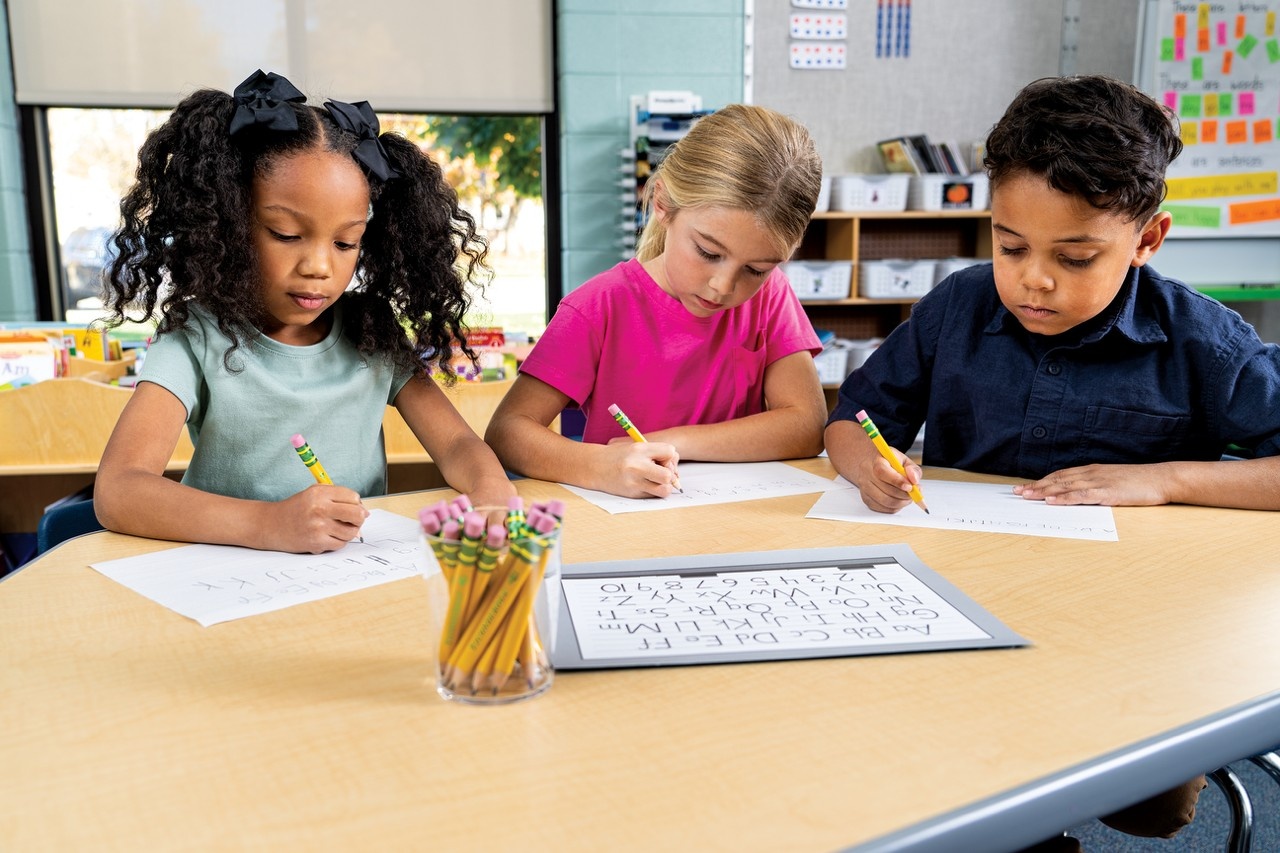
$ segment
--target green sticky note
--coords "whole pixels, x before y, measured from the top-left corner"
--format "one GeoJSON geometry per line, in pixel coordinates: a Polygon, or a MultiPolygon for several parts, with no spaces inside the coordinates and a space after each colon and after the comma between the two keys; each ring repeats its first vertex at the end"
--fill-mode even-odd
{"type": "Polygon", "coordinates": [[[1280,41],[1274,38],[1267,41],[1265,45],[1268,58],[1271,63],[1280,62],[1280,41]]]}
{"type": "Polygon", "coordinates": [[[1240,57],[1247,59],[1249,55],[1258,44],[1258,39],[1250,33],[1242,39],[1237,47],[1237,52],[1240,57]]]}
{"type": "Polygon", "coordinates": [[[1180,99],[1181,116],[1187,118],[1198,118],[1201,114],[1201,95],[1197,94],[1184,94],[1180,99]]]}
{"type": "Polygon", "coordinates": [[[1220,228],[1222,212],[1218,206],[1188,205],[1172,204],[1170,205],[1162,205],[1161,209],[1171,214],[1174,225],[1179,226],[1211,228],[1220,228]]]}
{"type": "Polygon", "coordinates": [[[1199,81],[1203,79],[1203,61],[1202,57],[1193,57],[1191,64],[1191,78],[1194,80],[1199,81]]]}
{"type": "Polygon", "coordinates": [[[1175,57],[1175,47],[1173,38],[1164,38],[1161,42],[1161,48],[1160,57],[1161,61],[1174,61],[1175,57]]]}
{"type": "Polygon", "coordinates": [[[1233,97],[1231,93],[1220,93],[1218,96],[1219,110],[1218,109],[1219,116],[1229,116],[1233,114],[1233,97]]]}

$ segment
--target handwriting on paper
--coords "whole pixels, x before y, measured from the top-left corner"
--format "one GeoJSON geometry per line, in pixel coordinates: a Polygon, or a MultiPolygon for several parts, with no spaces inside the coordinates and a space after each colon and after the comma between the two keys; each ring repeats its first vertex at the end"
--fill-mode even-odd
{"type": "Polygon", "coordinates": [[[679,466],[679,475],[683,492],[674,493],[666,498],[627,498],[564,484],[566,488],[612,514],[640,511],[661,510],[813,493],[837,487],[831,479],[807,472],[782,462],[756,463],[684,463],[679,466]]]}
{"type": "Polygon", "coordinates": [[[583,661],[628,657],[663,657],[704,653],[756,655],[763,650],[783,652],[830,648],[833,653],[858,653],[855,648],[981,639],[991,636],[928,585],[893,559],[859,566],[751,570],[698,574],[564,578],[562,582],[583,661]]]}
{"type": "Polygon", "coordinates": [[[418,522],[381,510],[373,510],[362,529],[364,542],[350,542],[340,550],[321,555],[291,554],[220,545],[190,545],[135,557],[96,563],[91,568],[143,595],[206,626],[284,608],[416,575],[421,571],[422,556],[418,522]]]}
{"type": "MultiPolygon", "coordinates": [[[[930,514],[911,504],[895,514],[878,513],[865,506],[855,487],[829,491],[820,496],[805,517],[888,525],[1005,533],[1046,537],[1117,541],[1118,537],[1112,508],[1103,506],[1061,506],[1025,499],[1013,494],[1009,485],[923,480],[920,485],[930,514]]],[[[842,477],[836,483],[848,484],[842,477]]]]}

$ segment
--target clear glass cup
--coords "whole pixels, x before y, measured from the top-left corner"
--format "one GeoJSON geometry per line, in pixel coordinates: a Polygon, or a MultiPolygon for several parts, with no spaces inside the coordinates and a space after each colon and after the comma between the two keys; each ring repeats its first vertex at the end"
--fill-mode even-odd
{"type": "MultiPolygon", "coordinates": [[[[551,620],[560,571],[560,525],[558,521],[548,532],[519,528],[514,536],[508,533],[495,548],[487,535],[469,536],[460,530],[455,536],[423,534],[424,576],[428,584],[430,627],[434,642],[432,656],[437,691],[445,700],[478,705],[506,704],[539,695],[551,685],[554,677],[549,644],[554,636],[551,620]]],[[[489,514],[488,508],[476,508],[475,513],[489,514]]]]}

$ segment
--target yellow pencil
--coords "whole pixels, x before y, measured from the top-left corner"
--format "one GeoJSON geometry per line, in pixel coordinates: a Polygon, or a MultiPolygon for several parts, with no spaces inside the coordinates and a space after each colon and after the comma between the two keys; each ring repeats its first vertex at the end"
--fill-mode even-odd
{"type": "Polygon", "coordinates": [[[295,434],[290,441],[303,462],[319,484],[326,485],[333,485],[333,482],[304,438],[301,434],[295,434]]]}
{"type": "MultiPolygon", "coordinates": [[[[611,404],[608,408],[609,413],[611,414],[620,426],[636,443],[646,443],[646,439],[643,435],[623,412],[617,404],[611,404]]],[[[678,475],[674,475],[672,483],[677,492],[682,492],[679,481],[678,475]]]]}
{"type": "MultiPolygon", "coordinates": [[[[879,431],[865,410],[860,410],[855,416],[875,447],[899,474],[906,476],[904,468],[893,451],[884,440],[879,431]]],[[[910,493],[911,500],[928,514],[930,514],[918,485],[913,484],[910,493]]]]}

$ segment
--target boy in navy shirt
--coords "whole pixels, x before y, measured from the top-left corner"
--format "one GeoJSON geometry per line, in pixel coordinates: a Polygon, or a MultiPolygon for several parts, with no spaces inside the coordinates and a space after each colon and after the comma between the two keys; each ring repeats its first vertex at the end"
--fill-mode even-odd
{"type": "Polygon", "coordinates": [[[894,513],[909,503],[908,491],[921,473],[901,455],[909,476],[901,476],[879,455],[853,416],[865,408],[890,446],[906,449],[926,423],[922,463],[1028,479],[1013,490],[1026,498],[1061,504],[1146,505],[1173,503],[1280,510],[1280,346],[1264,344],[1236,312],[1147,266],[1169,232],[1171,216],[1160,211],[1166,166],[1182,149],[1175,123],[1159,105],[1132,86],[1100,76],[1039,80],[1023,89],[988,136],[985,164],[991,180],[994,261],[952,275],[918,302],[911,315],[845,383],[824,435],[835,469],[857,485],[868,508],[894,513]],[[1251,458],[1222,461],[1224,453],[1251,458]]]}
{"type": "MultiPolygon", "coordinates": [[[[865,364],[844,381],[824,435],[830,460],[873,510],[893,514],[910,503],[909,491],[922,473],[902,452],[926,424],[922,463],[1025,479],[1012,490],[1025,498],[1059,504],[1148,505],[1175,503],[1280,510],[1280,347],[1265,343],[1237,313],[1147,266],[1169,232],[1172,216],[1160,211],[1166,167],[1183,149],[1175,122],[1163,108],[1129,84],[1094,75],[1034,81],[1018,94],[987,140],[985,162],[992,190],[993,262],[955,273],[922,299],[865,364]],[[854,417],[864,408],[906,468],[904,477],[880,455],[854,417]],[[1225,453],[1249,458],[1223,460],[1225,453]]],[[[1169,837],[1192,820],[1204,776],[1101,820],[1130,834],[1169,837]]],[[[1047,841],[1043,849],[1071,849],[1072,838],[1047,841]]]]}

